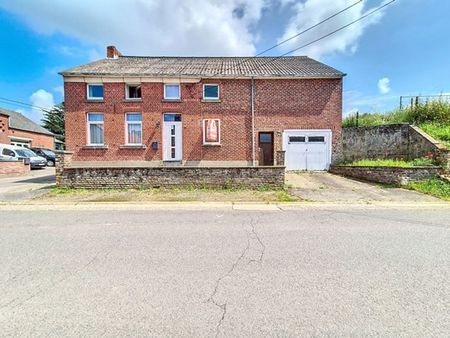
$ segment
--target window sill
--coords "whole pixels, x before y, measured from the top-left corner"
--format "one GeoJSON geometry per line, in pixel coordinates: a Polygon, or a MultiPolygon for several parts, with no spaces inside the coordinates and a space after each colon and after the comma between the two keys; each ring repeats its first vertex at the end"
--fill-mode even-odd
{"type": "Polygon", "coordinates": [[[119,149],[145,149],[147,148],[146,145],[142,144],[138,145],[137,143],[136,145],[130,144],[125,144],[123,145],[119,145],[119,149]]]}
{"type": "Polygon", "coordinates": [[[206,103],[219,103],[222,101],[219,99],[202,99],[201,102],[206,103]]]}
{"type": "Polygon", "coordinates": [[[103,103],[104,101],[104,99],[86,99],[86,101],[84,102],[91,103],[103,103]]]}
{"type": "Polygon", "coordinates": [[[204,143],[201,145],[211,147],[212,145],[212,147],[216,146],[214,147],[220,146],[218,147],[222,146],[221,143],[204,143]]]}
{"type": "Polygon", "coordinates": [[[85,145],[81,147],[83,150],[104,150],[108,149],[108,145],[85,145]]]}
{"type": "Polygon", "coordinates": [[[183,101],[180,99],[162,99],[162,102],[173,102],[178,103],[183,101]]]}
{"type": "Polygon", "coordinates": [[[122,101],[124,102],[142,102],[142,98],[127,98],[122,101]]]}

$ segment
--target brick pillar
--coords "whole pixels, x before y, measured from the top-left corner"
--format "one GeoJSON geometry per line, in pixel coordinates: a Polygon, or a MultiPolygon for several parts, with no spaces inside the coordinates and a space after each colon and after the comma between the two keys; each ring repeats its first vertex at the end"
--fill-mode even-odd
{"type": "Polygon", "coordinates": [[[56,151],[55,171],[56,181],[56,185],[61,188],[64,184],[63,183],[63,176],[64,168],[66,168],[70,166],[72,162],[72,160],[73,152],[65,151],[56,151]]]}
{"type": "Polygon", "coordinates": [[[281,166],[285,166],[285,151],[280,150],[276,152],[276,165],[281,166]]]}

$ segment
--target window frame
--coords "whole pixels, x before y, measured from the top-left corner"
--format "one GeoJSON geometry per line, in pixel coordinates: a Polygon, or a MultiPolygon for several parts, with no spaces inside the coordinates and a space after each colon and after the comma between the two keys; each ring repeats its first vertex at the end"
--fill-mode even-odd
{"type": "Polygon", "coordinates": [[[101,101],[104,100],[104,84],[102,83],[88,83],[86,84],[87,100],[97,101],[101,101]],[[102,86],[103,94],[103,96],[101,97],[91,97],[89,93],[89,87],[91,86],[102,86]]]}
{"type": "Polygon", "coordinates": [[[125,99],[131,101],[141,101],[142,99],[142,84],[140,83],[126,83],[125,86],[125,99]],[[130,86],[141,87],[141,97],[137,98],[133,98],[129,97],[129,88],[130,86]]]}
{"type": "Polygon", "coordinates": [[[203,145],[208,145],[206,146],[213,145],[221,145],[221,119],[217,118],[207,118],[202,120],[202,133],[203,145]],[[207,121],[209,121],[210,120],[214,120],[218,121],[218,141],[216,142],[212,142],[206,141],[206,129],[205,131],[207,121]]]}
{"type": "Polygon", "coordinates": [[[105,145],[104,140],[105,140],[104,123],[104,113],[102,112],[88,112],[86,115],[86,119],[87,125],[86,123],[87,131],[87,145],[90,146],[103,146],[105,145]],[[102,128],[103,134],[103,143],[91,143],[91,133],[90,128],[91,124],[102,124],[103,126],[103,130],[102,128]],[[91,114],[100,114],[103,116],[103,120],[101,122],[99,121],[89,121],[89,115],[91,114]]]}
{"type": "Polygon", "coordinates": [[[181,100],[181,84],[179,83],[166,83],[163,85],[164,89],[164,100],[170,100],[174,101],[181,100]],[[178,86],[178,97],[167,97],[166,92],[166,86],[178,86]]]}
{"type": "Polygon", "coordinates": [[[215,83],[206,83],[204,84],[203,85],[203,100],[207,101],[209,100],[213,101],[220,100],[220,85],[215,83]],[[205,94],[205,87],[208,86],[216,86],[217,88],[217,97],[206,97],[205,94]]]}
{"type": "Polygon", "coordinates": [[[142,125],[143,116],[141,112],[126,112],[125,115],[125,145],[135,146],[139,146],[143,145],[143,123],[142,125]],[[141,138],[141,142],[139,143],[131,143],[129,142],[128,125],[131,124],[139,124],[140,126],[141,138]],[[128,121],[127,119],[127,115],[134,115],[138,114],[141,115],[141,120],[139,121],[128,121]]]}

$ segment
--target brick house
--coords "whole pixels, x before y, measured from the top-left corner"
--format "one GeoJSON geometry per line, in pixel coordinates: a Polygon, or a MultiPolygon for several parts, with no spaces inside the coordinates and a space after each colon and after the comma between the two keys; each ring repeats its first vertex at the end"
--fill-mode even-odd
{"type": "Polygon", "coordinates": [[[238,57],[146,57],[122,56],[114,46],[108,46],[107,58],[63,71],[65,98],[66,149],[73,152],[72,163],[91,167],[112,166],[242,166],[282,164],[284,155],[287,169],[324,170],[329,167],[332,151],[340,135],[342,114],[342,80],[345,74],[319,62],[304,56],[275,58],[269,57],[246,58],[238,57]]]}
{"type": "Polygon", "coordinates": [[[55,145],[55,141],[54,134],[39,125],[18,112],[0,108],[0,143],[5,144],[10,144],[25,147],[41,147],[43,148],[54,149],[55,145]]]}

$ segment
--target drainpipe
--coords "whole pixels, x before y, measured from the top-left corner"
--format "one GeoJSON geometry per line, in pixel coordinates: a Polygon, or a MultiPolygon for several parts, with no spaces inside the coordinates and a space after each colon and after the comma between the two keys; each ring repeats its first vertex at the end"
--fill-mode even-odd
{"type": "Polygon", "coordinates": [[[255,147],[255,120],[254,101],[254,77],[252,77],[251,80],[251,107],[252,127],[252,166],[256,166],[255,147]]]}

